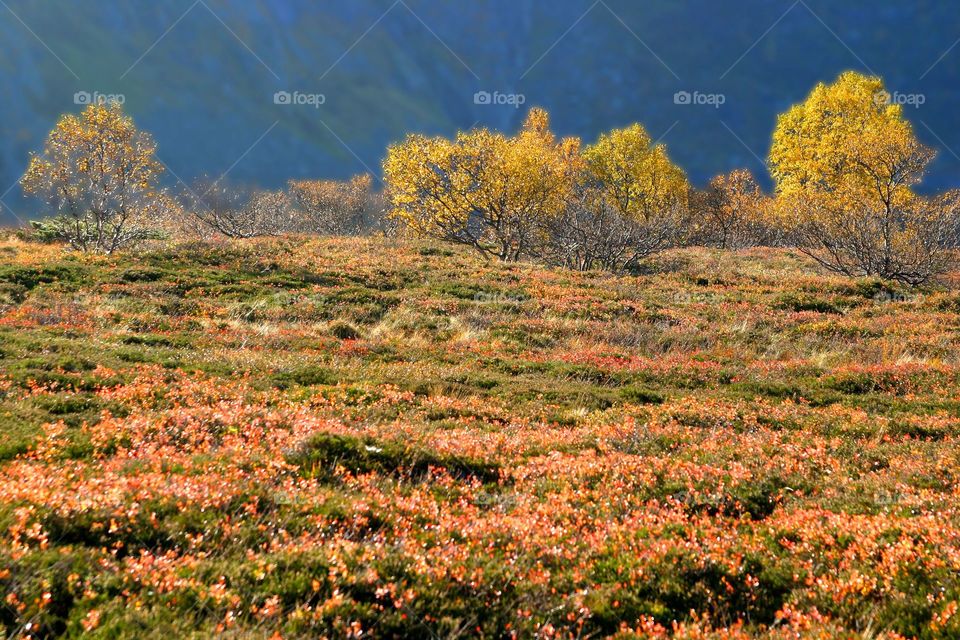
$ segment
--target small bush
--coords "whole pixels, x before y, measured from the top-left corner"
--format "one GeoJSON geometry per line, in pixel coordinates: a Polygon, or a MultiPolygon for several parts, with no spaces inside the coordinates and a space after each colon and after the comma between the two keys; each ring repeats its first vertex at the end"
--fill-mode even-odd
{"type": "Polygon", "coordinates": [[[777,308],[801,312],[813,311],[818,313],[843,315],[843,311],[833,303],[831,301],[808,295],[791,293],[781,296],[777,303],[777,308]]]}
{"type": "Polygon", "coordinates": [[[332,323],[329,328],[331,335],[341,340],[355,340],[362,336],[359,329],[349,322],[343,321],[337,321],[332,323]]]}
{"type": "Polygon", "coordinates": [[[623,399],[629,402],[639,404],[661,404],[665,401],[665,397],[659,392],[645,388],[639,387],[627,387],[620,390],[620,394],[623,399]]]}
{"type": "Polygon", "coordinates": [[[499,465],[492,463],[451,456],[440,456],[400,442],[378,440],[341,435],[319,434],[312,439],[297,452],[288,457],[289,462],[299,467],[305,476],[333,480],[336,467],[340,466],[355,474],[372,473],[420,478],[426,477],[431,468],[442,469],[459,478],[476,478],[485,483],[496,482],[500,479],[499,465]]]}

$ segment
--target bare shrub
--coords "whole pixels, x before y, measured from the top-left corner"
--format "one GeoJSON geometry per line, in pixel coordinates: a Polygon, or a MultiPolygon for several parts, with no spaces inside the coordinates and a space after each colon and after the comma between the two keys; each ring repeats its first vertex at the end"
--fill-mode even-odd
{"type": "Polygon", "coordinates": [[[288,196],[282,191],[257,190],[230,184],[221,180],[213,181],[201,178],[185,194],[188,225],[198,236],[220,235],[232,238],[246,238],[275,235],[292,230],[294,217],[292,204],[288,196]]]}
{"type": "Polygon", "coordinates": [[[953,191],[934,197],[915,197],[905,204],[878,209],[865,202],[852,210],[836,211],[830,201],[820,198],[793,199],[796,213],[804,221],[793,227],[790,237],[797,247],[830,271],[853,277],[876,276],[916,286],[950,270],[955,264],[958,233],[960,229],[960,191],[953,191]]]}
{"type": "Polygon", "coordinates": [[[727,249],[740,249],[757,245],[775,246],[781,243],[782,236],[777,225],[772,223],[770,217],[770,200],[763,192],[751,172],[742,168],[713,178],[706,189],[694,191],[690,199],[690,215],[687,226],[687,242],[694,245],[711,246],[727,249]]]}
{"type": "Polygon", "coordinates": [[[649,219],[626,215],[591,187],[580,186],[576,197],[562,214],[549,222],[546,229],[542,257],[551,263],[582,271],[599,268],[615,271],[635,269],[641,260],[672,245],[678,236],[680,217],[678,209],[675,215],[664,215],[649,219]]]}
{"type": "Polygon", "coordinates": [[[364,174],[345,181],[321,180],[303,180],[291,181],[287,184],[290,196],[297,206],[299,215],[297,225],[302,231],[324,235],[361,235],[377,228],[382,211],[378,196],[372,190],[373,179],[370,175],[364,174]]]}

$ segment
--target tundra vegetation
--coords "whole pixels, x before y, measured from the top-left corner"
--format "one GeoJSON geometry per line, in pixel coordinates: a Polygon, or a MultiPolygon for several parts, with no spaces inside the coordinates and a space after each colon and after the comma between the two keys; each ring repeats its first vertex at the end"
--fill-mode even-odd
{"type": "Polygon", "coordinates": [[[880,99],[881,81],[847,73],[782,116],[770,151],[775,193],[765,194],[750,173],[735,170],[699,190],[639,124],[608,132],[591,145],[552,135],[547,113],[535,108],[516,135],[476,129],[449,139],[411,136],[387,150],[382,194],[368,175],[346,181],[295,181],[274,192],[203,179],[174,195],[160,188],[153,144],[116,106],[92,105],[80,116],[66,116],[28,169],[23,186],[47,198],[56,215],[0,246],[0,626],[8,637],[496,638],[881,639],[960,637],[960,274],[954,268],[956,197],[914,192],[932,152],[918,144],[900,110],[880,99]]]}

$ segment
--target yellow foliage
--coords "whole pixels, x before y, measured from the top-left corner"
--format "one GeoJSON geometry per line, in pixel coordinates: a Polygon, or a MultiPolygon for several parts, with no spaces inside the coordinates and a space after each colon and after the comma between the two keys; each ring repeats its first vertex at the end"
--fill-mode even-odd
{"type": "Polygon", "coordinates": [[[805,101],[779,117],[770,154],[771,174],[775,181],[778,195],[788,203],[795,198],[821,200],[815,210],[839,217],[864,208],[874,210],[893,209],[908,206],[914,197],[912,189],[921,179],[934,153],[916,140],[911,124],[903,117],[901,105],[890,104],[882,79],[845,71],[832,85],[819,84],[805,101]]]}
{"type": "Polygon", "coordinates": [[[42,154],[32,156],[21,184],[26,194],[40,196],[56,207],[58,213],[70,220],[71,235],[67,239],[78,249],[108,252],[157,232],[146,227],[170,209],[170,200],[157,191],[156,184],[163,167],[155,157],[155,144],[150,136],[137,130],[131,118],[125,114],[119,104],[90,104],[80,115],[69,114],[62,117],[48,137],[42,154]]]}
{"type": "Polygon", "coordinates": [[[392,217],[400,220],[420,234],[436,236],[471,245],[485,255],[512,261],[525,254],[536,241],[541,224],[562,211],[573,188],[579,144],[575,139],[557,141],[549,129],[549,116],[541,109],[532,109],[520,133],[512,137],[482,129],[459,133],[454,140],[414,135],[389,148],[384,163],[384,174],[392,217]]]}
{"type": "Polygon", "coordinates": [[[917,140],[899,105],[891,104],[881,79],[846,71],[832,85],[819,84],[804,102],[795,106],[779,118],[770,155],[771,172],[777,187],[776,214],[801,248],[827,268],[848,275],[876,275],[913,284],[920,283],[946,268],[956,229],[956,202],[953,196],[929,201],[913,193],[935,153],[917,140]]]}
{"type": "Polygon", "coordinates": [[[605,200],[621,214],[643,223],[657,217],[678,215],[686,207],[689,184],[683,171],[669,159],[664,144],[654,144],[650,136],[640,124],[633,125],[602,135],[596,143],[586,148],[583,153],[587,169],[592,180],[598,184],[605,200]]]}
{"type": "Polygon", "coordinates": [[[671,162],[663,145],[655,144],[639,124],[601,136],[597,143],[582,150],[579,138],[557,139],[551,131],[548,113],[536,107],[530,111],[518,135],[511,137],[484,129],[459,133],[454,140],[413,135],[388,150],[384,169],[392,215],[419,233],[472,245],[485,254],[508,260],[535,253],[545,244],[546,236],[567,223],[571,208],[604,217],[611,211],[633,223],[675,222],[686,208],[689,185],[683,171],[671,162]]]}

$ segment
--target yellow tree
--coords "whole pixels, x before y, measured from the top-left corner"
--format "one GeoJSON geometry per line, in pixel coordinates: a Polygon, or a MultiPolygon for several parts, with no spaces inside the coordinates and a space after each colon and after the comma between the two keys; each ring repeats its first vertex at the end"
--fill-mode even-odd
{"type": "Polygon", "coordinates": [[[636,221],[645,223],[661,221],[665,223],[677,222],[686,207],[689,184],[683,171],[669,159],[665,145],[655,144],[641,124],[634,125],[602,135],[595,144],[585,149],[584,154],[590,179],[600,187],[605,201],[620,213],[636,221]]]}
{"type": "Polygon", "coordinates": [[[518,135],[511,137],[484,129],[462,132],[453,140],[412,134],[404,141],[389,148],[384,164],[384,174],[392,217],[400,220],[418,233],[469,245],[485,256],[513,261],[535,252],[547,221],[562,211],[572,190],[579,145],[574,139],[558,140],[549,130],[549,116],[542,109],[532,109],[518,135]]]}
{"type": "Polygon", "coordinates": [[[155,144],[149,135],[136,129],[131,118],[124,114],[119,103],[91,104],[79,115],[64,115],[49,135],[42,154],[32,156],[27,170],[20,183],[27,195],[37,195],[56,208],[58,216],[39,225],[47,234],[70,243],[76,249],[106,253],[156,235],[172,205],[171,199],[157,189],[157,181],[163,167],[155,158],[155,144]]]}
{"type": "Polygon", "coordinates": [[[890,104],[882,79],[847,71],[832,84],[819,84],[805,101],[779,117],[770,155],[771,172],[776,182],[779,218],[791,232],[799,247],[830,270],[852,276],[873,275],[917,285],[945,268],[956,212],[944,203],[954,199],[925,200],[914,192],[935,152],[917,141],[910,123],[903,116],[901,105],[890,104]]]}
{"type": "Polygon", "coordinates": [[[597,142],[583,150],[575,197],[553,226],[550,236],[551,256],[554,261],[580,270],[598,267],[616,270],[630,269],[643,258],[668,246],[676,240],[686,208],[689,186],[683,171],[670,160],[664,145],[655,143],[641,125],[635,124],[601,136],[597,142]]]}

